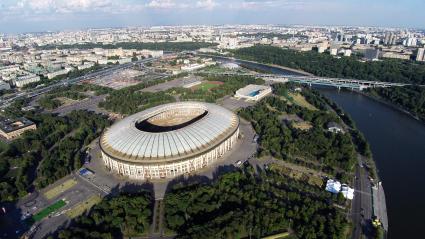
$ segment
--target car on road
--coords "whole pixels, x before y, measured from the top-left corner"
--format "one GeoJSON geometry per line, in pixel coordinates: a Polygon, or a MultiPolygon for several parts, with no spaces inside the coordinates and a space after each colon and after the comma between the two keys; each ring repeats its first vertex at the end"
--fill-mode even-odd
{"type": "Polygon", "coordinates": [[[243,163],[241,162],[243,161],[239,160],[234,163],[238,166],[239,166],[243,163]]]}

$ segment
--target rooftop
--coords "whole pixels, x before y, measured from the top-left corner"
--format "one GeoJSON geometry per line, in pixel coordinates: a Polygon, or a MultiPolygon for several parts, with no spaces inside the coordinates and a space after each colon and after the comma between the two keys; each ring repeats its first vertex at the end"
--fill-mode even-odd
{"type": "Polygon", "coordinates": [[[6,118],[0,117],[0,130],[1,130],[6,133],[9,133],[29,126],[34,124],[34,122],[23,117],[13,120],[9,118],[6,118]]]}

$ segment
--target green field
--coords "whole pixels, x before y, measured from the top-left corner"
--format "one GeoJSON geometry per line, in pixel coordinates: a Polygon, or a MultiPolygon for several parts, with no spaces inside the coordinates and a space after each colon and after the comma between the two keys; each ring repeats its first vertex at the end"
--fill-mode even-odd
{"type": "Polygon", "coordinates": [[[71,179],[67,180],[61,184],[45,192],[44,195],[48,200],[52,199],[62,193],[68,190],[77,184],[77,181],[74,179],[71,179]]]}
{"type": "Polygon", "coordinates": [[[305,98],[305,97],[298,93],[289,93],[289,98],[287,99],[291,101],[291,102],[296,104],[302,107],[304,107],[310,110],[314,111],[318,110],[315,106],[311,105],[305,98]]]}
{"type": "Polygon", "coordinates": [[[205,82],[201,83],[198,87],[197,85],[197,88],[203,91],[209,91],[211,89],[216,88],[220,85],[219,84],[207,82],[205,82]]]}
{"type": "Polygon", "coordinates": [[[41,220],[49,215],[54,212],[66,205],[66,202],[63,200],[59,200],[53,204],[43,209],[43,210],[36,214],[32,216],[32,220],[36,222],[41,220]]]}
{"type": "Polygon", "coordinates": [[[88,210],[94,205],[100,202],[101,200],[101,198],[99,196],[95,195],[93,195],[86,200],[78,204],[65,213],[67,214],[66,215],[71,218],[71,219],[83,214],[86,210],[88,210]]]}

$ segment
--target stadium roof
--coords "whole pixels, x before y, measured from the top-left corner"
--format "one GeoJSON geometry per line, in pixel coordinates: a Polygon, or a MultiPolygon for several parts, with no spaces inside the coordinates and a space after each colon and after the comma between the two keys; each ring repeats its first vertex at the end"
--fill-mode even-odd
{"type": "MultiPolygon", "coordinates": [[[[150,163],[181,159],[198,155],[208,151],[218,145],[233,134],[237,129],[239,125],[239,119],[234,113],[220,106],[213,104],[198,102],[177,102],[154,107],[127,117],[110,127],[102,136],[100,142],[103,152],[116,159],[126,161],[137,163],[143,162],[150,163]],[[195,116],[189,116],[185,122],[180,122],[179,125],[156,126],[146,122],[164,113],[179,110],[185,112],[189,109],[199,112],[203,112],[195,116]]],[[[173,122],[175,118],[170,118],[169,121],[173,122]]]]}

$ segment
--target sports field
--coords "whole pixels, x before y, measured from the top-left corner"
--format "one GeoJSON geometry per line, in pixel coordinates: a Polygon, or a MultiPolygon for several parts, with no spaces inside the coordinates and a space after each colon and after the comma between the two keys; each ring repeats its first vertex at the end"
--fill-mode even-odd
{"type": "Polygon", "coordinates": [[[215,81],[205,81],[200,84],[193,87],[192,89],[200,90],[204,91],[208,91],[212,89],[216,88],[223,84],[223,82],[215,81]]]}
{"type": "Polygon", "coordinates": [[[32,220],[36,222],[41,220],[49,215],[54,212],[66,205],[66,203],[64,200],[60,200],[45,208],[38,213],[32,216],[32,220]]]}
{"type": "Polygon", "coordinates": [[[71,179],[67,180],[61,184],[45,192],[44,195],[49,200],[54,198],[60,194],[68,190],[77,184],[77,181],[74,179],[71,179]]]}
{"type": "Polygon", "coordinates": [[[101,201],[101,199],[99,196],[95,195],[93,195],[86,200],[82,202],[81,202],[66,212],[66,215],[71,218],[71,219],[83,214],[86,210],[88,210],[93,206],[101,201]]]}

